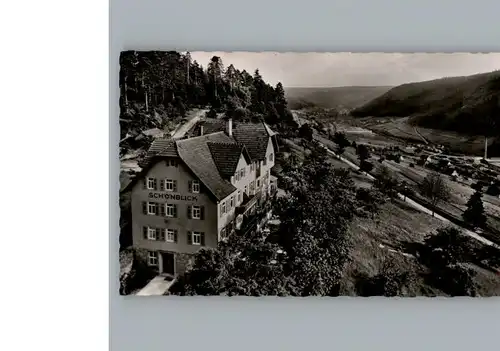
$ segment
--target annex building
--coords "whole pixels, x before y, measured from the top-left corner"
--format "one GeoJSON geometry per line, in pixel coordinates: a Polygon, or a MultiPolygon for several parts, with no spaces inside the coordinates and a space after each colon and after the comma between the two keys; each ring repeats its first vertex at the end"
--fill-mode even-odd
{"type": "Polygon", "coordinates": [[[224,239],[240,226],[245,216],[250,216],[256,207],[268,199],[277,189],[276,178],[271,176],[270,172],[275,163],[277,148],[276,134],[265,123],[249,124],[233,124],[231,120],[226,121],[215,120],[211,122],[200,122],[186,139],[156,139],[152,144],[143,163],[141,172],[130,185],[132,189],[131,196],[132,230],[133,247],[145,257],[150,265],[156,267],[160,273],[175,275],[183,272],[191,257],[202,247],[217,247],[218,242],[224,239]]]}

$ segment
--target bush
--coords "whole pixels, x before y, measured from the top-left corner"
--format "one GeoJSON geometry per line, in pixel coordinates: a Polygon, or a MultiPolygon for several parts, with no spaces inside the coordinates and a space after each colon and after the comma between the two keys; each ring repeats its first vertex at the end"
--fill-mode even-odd
{"type": "Polygon", "coordinates": [[[374,166],[373,164],[367,161],[362,161],[360,165],[360,169],[365,172],[369,172],[373,170],[374,166]]]}
{"type": "Polygon", "coordinates": [[[474,281],[475,273],[472,269],[464,267],[460,265],[450,265],[437,270],[433,270],[428,277],[430,283],[444,292],[452,296],[469,296],[473,297],[477,295],[477,287],[474,281]]]}
{"type": "Polygon", "coordinates": [[[356,278],[356,283],[355,283],[357,294],[364,297],[373,296],[384,296],[388,297],[403,296],[408,296],[415,283],[416,275],[414,271],[404,271],[393,262],[390,258],[389,260],[385,261],[380,273],[371,277],[365,274],[359,274],[356,278]]]}
{"type": "Polygon", "coordinates": [[[497,184],[491,184],[488,188],[486,192],[486,194],[493,196],[499,196],[500,194],[500,186],[497,184]]]}
{"type": "Polygon", "coordinates": [[[147,282],[151,280],[157,273],[143,260],[133,250],[133,259],[132,266],[129,272],[120,275],[120,287],[119,291],[120,295],[127,295],[136,290],[145,286],[147,282]]]}

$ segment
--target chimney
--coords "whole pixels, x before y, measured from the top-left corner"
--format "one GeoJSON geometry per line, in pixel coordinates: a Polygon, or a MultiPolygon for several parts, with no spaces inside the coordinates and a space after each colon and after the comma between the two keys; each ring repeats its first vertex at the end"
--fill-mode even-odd
{"type": "Polygon", "coordinates": [[[232,136],[233,132],[232,134],[232,118],[229,118],[228,122],[227,123],[227,134],[230,136],[232,136]]]}
{"type": "Polygon", "coordinates": [[[200,133],[199,131],[200,135],[201,136],[202,136],[204,131],[203,129],[203,125],[200,125],[200,133]]]}

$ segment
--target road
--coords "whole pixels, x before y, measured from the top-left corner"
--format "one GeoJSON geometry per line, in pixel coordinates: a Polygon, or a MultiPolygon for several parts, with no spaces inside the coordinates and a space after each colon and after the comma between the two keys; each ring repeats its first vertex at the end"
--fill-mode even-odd
{"type": "MultiPolygon", "coordinates": [[[[445,223],[458,227],[463,231],[463,233],[483,243],[483,244],[490,245],[499,249],[500,249],[500,246],[485,238],[476,233],[471,231],[466,228],[457,225],[451,222],[445,218],[437,214],[433,214],[435,218],[440,220],[445,223]]],[[[403,201],[409,204],[413,207],[427,214],[432,215],[433,211],[423,206],[409,198],[402,195],[403,194],[398,193],[397,196],[403,201]]],[[[338,158],[352,168],[356,170],[360,170],[358,166],[342,157],[340,157],[334,152],[327,147],[319,141],[321,145],[325,148],[327,152],[333,155],[338,158]]],[[[366,176],[371,180],[375,180],[375,177],[365,172],[366,176]]]]}
{"type": "Polygon", "coordinates": [[[429,144],[429,143],[425,137],[420,133],[417,127],[414,127],[414,130],[417,135],[421,138],[426,145],[429,144]]]}
{"type": "Polygon", "coordinates": [[[183,124],[180,124],[175,130],[171,132],[171,135],[173,139],[181,139],[205,114],[208,110],[206,109],[201,109],[199,110],[192,110],[190,114],[186,117],[187,121],[183,124]]]}

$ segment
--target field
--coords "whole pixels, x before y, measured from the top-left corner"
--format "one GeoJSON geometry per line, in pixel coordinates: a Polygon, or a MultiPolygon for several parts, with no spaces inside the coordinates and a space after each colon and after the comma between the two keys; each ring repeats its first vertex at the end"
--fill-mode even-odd
{"type": "MultiPolygon", "coordinates": [[[[415,258],[403,252],[405,244],[409,242],[422,242],[426,235],[431,234],[437,229],[443,226],[442,222],[428,215],[422,213],[399,201],[394,203],[389,203],[384,206],[376,221],[365,219],[357,219],[352,228],[354,242],[353,261],[348,267],[346,273],[350,278],[343,287],[345,295],[356,295],[355,286],[356,277],[363,273],[372,276],[379,274],[386,260],[393,260],[401,270],[412,271],[418,273],[414,284],[407,293],[408,296],[447,296],[443,292],[427,284],[421,276],[427,270],[415,258]]],[[[496,296],[500,294],[500,275],[471,264],[470,266],[477,274],[475,278],[481,296],[496,296]]]]}
{"type": "MultiPolygon", "coordinates": [[[[405,181],[415,192],[418,201],[426,201],[426,199],[419,195],[418,186],[432,170],[417,165],[418,156],[414,155],[404,154],[402,159],[398,164],[394,161],[386,160],[379,162],[381,151],[376,151],[389,146],[398,146],[403,150],[413,144],[378,134],[359,125],[352,126],[344,121],[337,121],[337,130],[343,132],[350,141],[354,141],[358,144],[366,144],[373,148],[370,160],[375,167],[373,173],[376,173],[381,167],[385,166],[389,168],[400,181],[405,181]],[[411,162],[415,167],[410,167],[411,162]]],[[[473,180],[465,180],[460,177],[455,181],[446,175],[445,179],[452,195],[450,201],[438,203],[439,208],[455,218],[461,221],[463,212],[466,208],[466,203],[474,191],[471,187],[473,180]]],[[[500,241],[497,233],[500,232],[500,199],[486,194],[483,194],[483,202],[488,219],[488,224],[497,232],[493,233],[487,233],[488,236],[496,241],[500,241]]],[[[345,158],[355,164],[359,165],[359,161],[356,154],[356,150],[352,147],[347,147],[343,155],[345,158]]],[[[334,151],[337,146],[326,138],[318,135],[318,138],[326,145],[334,151]]],[[[446,137],[454,133],[448,133],[442,137],[446,137]]],[[[411,130],[407,130],[409,135],[411,130]]]]}
{"type": "MultiPolygon", "coordinates": [[[[409,243],[421,243],[426,236],[445,226],[443,222],[427,214],[421,212],[401,201],[397,200],[385,204],[374,220],[367,218],[356,218],[351,227],[353,238],[353,244],[352,261],[348,266],[345,273],[347,277],[342,286],[342,295],[354,296],[358,294],[356,283],[360,276],[374,276],[382,272],[384,265],[389,261],[395,263],[400,270],[415,273],[415,280],[405,292],[405,296],[447,296],[444,292],[428,284],[424,278],[428,272],[428,268],[424,266],[414,257],[405,250],[409,243]]],[[[482,296],[491,296],[500,295],[500,276],[491,271],[469,263],[468,266],[476,272],[475,280],[478,286],[478,293],[482,296]]],[[[401,164],[392,162],[388,163],[400,178],[410,181],[401,171],[407,167],[414,180],[423,179],[427,171],[423,168],[412,169],[401,164]]],[[[291,152],[302,158],[304,154],[304,149],[300,144],[300,139],[285,141],[291,152]]],[[[371,181],[364,175],[352,172],[356,186],[371,187],[371,181]]],[[[331,156],[328,160],[337,168],[347,168],[347,164],[331,156]]],[[[345,157],[357,162],[354,148],[349,147],[344,154],[345,157]]],[[[353,134],[348,134],[348,139],[355,135],[359,137],[364,135],[358,131],[353,134]]],[[[325,138],[324,142],[332,149],[336,146],[325,138]]],[[[379,167],[378,162],[374,162],[379,167]]]]}

